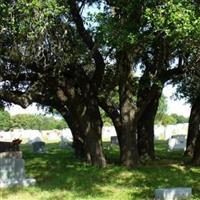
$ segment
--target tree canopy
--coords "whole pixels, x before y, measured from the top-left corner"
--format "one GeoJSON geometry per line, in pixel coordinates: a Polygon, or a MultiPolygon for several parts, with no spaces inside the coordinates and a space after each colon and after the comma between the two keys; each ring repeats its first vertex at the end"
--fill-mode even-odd
{"type": "Polygon", "coordinates": [[[92,1],[73,0],[63,1],[51,0],[47,1],[35,0],[30,2],[26,0],[10,1],[1,0],[0,39],[0,99],[9,102],[13,102],[25,107],[34,102],[49,106],[59,111],[68,123],[73,133],[74,140],[82,146],[89,161],[100,166],[106,165],[101,143],[102,117],[101,118],[99,107],[103,109],[111,119],[117,131],[120,147],[120,155],[121,163],[128,167],[135,167],[139,162],[139,157],[146,155],[154,159],[154,141],[153,127],[160,99],[164,85],[170,81],[179,80],[190,72],[196,74],[199,54],[200,34],[200,19],[198,2],[190,0],[150,1],[124,1],[120,0],[92,1]],[[135,74],[138,67],[142,74],[139,78],[135,74]],[[89,13],[95,4],[97,12],[89,13]]]}

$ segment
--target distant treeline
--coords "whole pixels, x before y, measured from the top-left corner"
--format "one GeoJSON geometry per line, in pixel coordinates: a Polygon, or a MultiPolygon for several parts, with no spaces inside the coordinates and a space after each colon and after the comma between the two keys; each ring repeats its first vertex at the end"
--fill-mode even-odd
{"type": "Polygon", "coordinates": [[[0,113],[0,130],[8,130],[16,128],[31,129],[45,130],[60,129],[66,128],[67,126],[66,122],[62,119],[56,119],[53,117],[48,117],[44,115],[23,114],[19,114],[14,116],[10,116],[10,114],[6,111],[1,110],[0,113]]]}
{"type": "MultiPolygon", "coordinates": [[[[158,124],[161,125],[165,125],[163,126],[169,125],[173,125],[183,123],[188,123],[189,119],[189,118],[182,115],[172,114],[166,114],[166,112],[161,110],[162,109],[159,109],[156,116],[155,120],[155,124],[158,125],[158,124]]],[[[101,114],[104,124],[104,125],[108,126],[112,125],[112,121],[111,120],[106,114],[103,110],[101,110],[101,114]]]]}
{"type": "MultiPolygon", "coordinates": [[[[10,114],[6,111],[1,110],[0,113],[0,130],[9,130],[14,128],[33,129],[43,130],[62,129],[68,127],[66,123],[63,119],[58,120],[53,117],[48,117],[44,115],[23,114],[19,114],[14,116],[10,116],[10,114]]],[[[189,119],[181,115],[173,114],[169,115],[164,113],[160,114],[158,113],[156,117],[155,124],[159,124],[166,125],[172,124],[187,123],[189,119]]],[[[109,126],[112,125],[111,119],[101,110],[101,113],[103,121],[105,126],[109,126]]]]}

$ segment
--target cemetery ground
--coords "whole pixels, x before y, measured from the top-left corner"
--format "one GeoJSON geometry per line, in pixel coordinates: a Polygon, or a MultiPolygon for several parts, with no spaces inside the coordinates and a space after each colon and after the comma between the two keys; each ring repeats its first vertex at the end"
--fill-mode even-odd
{"type": "Polygon", "coordinates": [[[90,200],[92,199],[97,200],[104,199],[109,200],[150,199],[154,199],[154,191],[156,188],[175,187],[191,187],[193,195],[191,199],[200,199],[200,167],[190,166],[184,166],[181,160],[181,156],[183,152],[179,151],[175,152],[167,152],[167,143],[164,141],[160,141],[156,143],[156,151],[157,159],[154,161],[141,166],[136,169],[127,169],[119,165],[117,157],[119,153],[117,146],[113,146],[109,149],[109,145],[104,143],[105,153],[109,164],[106,168],[102,169],[90,166],[75,159],[72,151],[59,148],[58,143],[47,143],[48,152],[43,154],[33,154],[30,146],[26,144],[21,144],[21,149],[23,152],[23,158],[25,159],[26,171],[27,176],[36,178],[37,182],[35,186],[27,187],[16,187],[0,190],[0,199],[7,200],[75,200],[90,200]]]}

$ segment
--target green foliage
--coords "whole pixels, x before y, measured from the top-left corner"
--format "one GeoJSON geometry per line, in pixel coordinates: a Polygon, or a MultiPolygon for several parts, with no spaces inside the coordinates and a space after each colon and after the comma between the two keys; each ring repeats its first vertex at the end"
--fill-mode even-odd
{"type": "Polygon", "coordinates": [[[164,114],[160,122],[156,122],[161,124],[164,125],[170,125],[182,123],[188,123],[189,118],[188,120],[188,118],[181,115],[174,114],[170,114],[170,115],[165,114],[165,116],[164,114]]]}
{"type": "Polygon", "coordinates": [[[162,123],[162,121],[167,112],[167,98],[163,95],[162,95],[159,102],[159,105],[155,120],[156,125],[157,124],[162,123]]]}
{"type": "Polygon", "coordinates": [[[167,112],[167,100],[165,96],[163,94],[160,99],[159,105],[155,120],[155,124],[169,125],[174,124],[184,123],[188,123],[188,118],[181,115],[173,114],[168,115],[167,112]]]}
{"type": "Polygon", "coordinates": [[[158,6],[150,8],[150,7],[146,8],[145,14],[144,17],[148,23],[149,28],[153,30],[154,31],[150,33],[155,33],[155,37],[159,34],[164,34],[164,37],[173,44],[174,47],[177,47],[177,45],[185,45],[189,42],[190,46],[191,44],[190,40],[196,41],[194,40],[199,39],[200,35],[200,19],[197,14],[195,4],[190,0],[177,0],[179,1],[172,0],[168,0],[170,1],[165,1],[158,6]]]}
{"type": "Polygon", "coordinates": [[[177,123],[176,119],[172,116],[170,115],[164,115],[161,123],[163,123],[161,124],[165,126],[166,125],[173,125],[177,123]]]}
{"type": "Polygon", "coordinates": [[[112,121],[104,111],[100,108],[100,112],[103,123],[104,126],[112,126],[112,121]]]}
{"type": "Polygon", "coordinates": [[[62,129],[67,127],[67,126],[64,120],[56,120],[55,118],[51,117],[46,117],[42,115],[37,115],[23,114],[19,114],[12,117],[12,128],[16,128],[31,129],[47,130],[58,129],[62,129]]]}
{"type": "Polygon", "coordinates": [[[188,117],[183,117],[185,116],[175,114],[171,114],[171,115],[175,120],[176,118],[176,122],[177,124],[180,123],[188,123],[189,120],[188,117]]]}
{"type": "Polygon", "coordinates": [[[11,126],[11,121],[10,114],[6,111],[5,111],[2,109],[0,109],[0,130],[9,130],[11,126]]]}

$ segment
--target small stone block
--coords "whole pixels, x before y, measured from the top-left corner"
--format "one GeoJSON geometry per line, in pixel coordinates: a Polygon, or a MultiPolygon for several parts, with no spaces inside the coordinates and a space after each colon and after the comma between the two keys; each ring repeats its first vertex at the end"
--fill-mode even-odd
{"type": "Polygon", "coordinates": [[[181,187],[177,188],[168,188],[156,189],[155,192],[155,200],[182,200],[190,198],[192,194],[192,189],[188,187],[189,188],[185,187],[181,187]]]}

